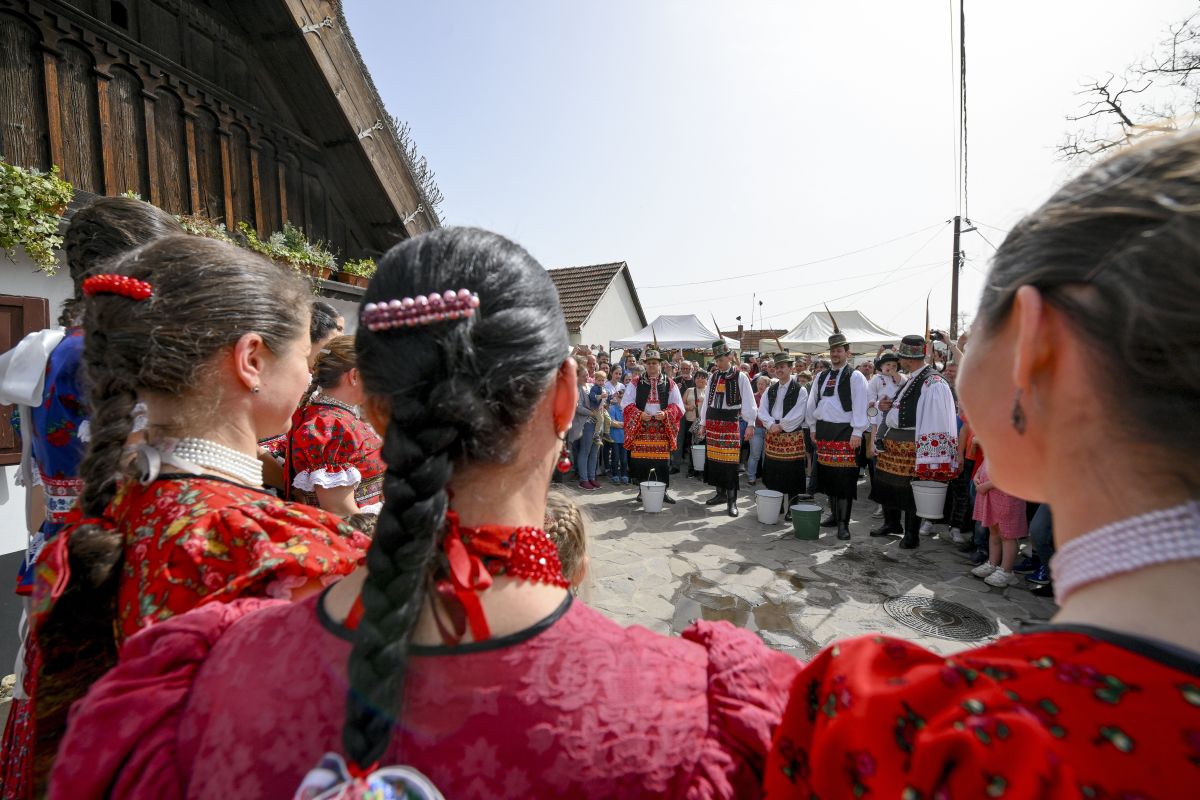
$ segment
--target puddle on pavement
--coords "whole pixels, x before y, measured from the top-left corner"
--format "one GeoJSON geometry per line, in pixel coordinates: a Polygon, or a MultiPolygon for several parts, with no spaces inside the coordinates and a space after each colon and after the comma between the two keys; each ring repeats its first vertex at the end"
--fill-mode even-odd
{"type": "MultiPolygon", "coordinates": [[[[798,647],[777,648],[800,657],[810,657],[819,649],[817,643],[793,621],[784,605],[773,602],[764,596],[761,604],[754,604],[743,598],[727,592],[724,587],[695,573],[691,573],[682,577],[673,601],[675,611],[672,621],[672,632],[679,634],[696,620],[727,621],[738,627],[759,633],[771,632],[781,634],[799,643],[798,647]]],[[[795,590],[804,588],[804,582],[796,575],[785,571],[778,571],[776,576],[786,579],[795,590]]]]}

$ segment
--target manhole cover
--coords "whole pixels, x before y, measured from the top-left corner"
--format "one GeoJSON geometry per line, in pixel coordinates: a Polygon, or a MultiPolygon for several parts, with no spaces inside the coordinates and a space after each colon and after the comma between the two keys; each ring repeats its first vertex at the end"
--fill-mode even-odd
{"type": "Polygon", "coordinates": [[[886,612],[897,621],[924,634],[959,641],[976,641],[997,635],[998,629],[996,623],[970,608],[960,604],[924,596],[904,595],[887,599],[883,605],[886,612]]]}

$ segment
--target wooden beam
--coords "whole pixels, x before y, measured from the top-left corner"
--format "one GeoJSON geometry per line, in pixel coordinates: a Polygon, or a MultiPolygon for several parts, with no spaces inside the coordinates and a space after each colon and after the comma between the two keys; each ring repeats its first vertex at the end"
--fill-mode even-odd
{"type": "Polygon", "coordinates": [[[111,118],[111,108],[109,94],[109,84],[111,80],[111,75],[95,68],[98,103],[98,112],[100,129],[103,184],[105,194],[111,196],[118,193],[114,145],[112,137],[111,118]]]}
{"type": "Polygon", "coordinates": [[[286,170],[285,163],[282,157],[282,151],[277,150],[277,173],[278,191],[281,215],[280,213],[280,219],[281,229],[283,224],[289,221],[287,205],[286,170]]]}
{"type": "Polygon", "coordinates": [[[44,80],[45,84],[50,156],[51,163],[63,170],[64,164],[64,144],[63,140],[58,73],[58,53],[48,48],[43,48],[44,80]]]}
{"type": "Polygon", "coordinates": [[[224,194],[225,224],[230,231],[235,230],[237,223],[232,194],[232,170],[230,146],[230,134],[227,128],[218,127],[217,131],[219,138],[221,164],[224,194]]]}
{"type": "Polygon", "coordinates": [[[200,191],[198,161],[195,130],[195,113],[185,108],[183,112],[185,119],[185,132],[187,152],[188,178],[190,195],[191,213],[199,215],[203,213],[203,208],[201,204],[200,191]]]}
{"type": "Polygon", "coordinates": [[[149,186],[149,196],[151,204],[161,207],[162,201],[159,185],[156,120],[156,94],[143,90],[144,122],[147,152],[147,170],[149,186]]]}
{"type": "Polygon", "coordinates": [[[259,172],[260,164],[260,148],[257,143],[249,144],[251,163],[251,182],[256,230],[261,234],[266,234],[266,226],[260,176],[259,172]]]}

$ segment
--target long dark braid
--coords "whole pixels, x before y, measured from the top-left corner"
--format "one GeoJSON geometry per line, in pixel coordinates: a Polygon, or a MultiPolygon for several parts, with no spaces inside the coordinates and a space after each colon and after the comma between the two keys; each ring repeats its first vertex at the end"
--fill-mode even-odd
{"type": "Polygon", "coordinates": [[[381,261],[363,302],[379,302],[465,287],[477,293],[482,304],[473,318],[373,333],[360,324],[356,339],[358,362],[369,395],[390,404],[390,418],[381,454],[388,466],[384,481],[385,501],[367,557],[368,575],[362,591],[363,613],[348,667],[350,686],[342,744],[350,760],[364,766],[381,759],[401,710],[410,636],[425,602],[429,578],[440,567],[439,546],[449,502],[447,487],[457,462],[505,463],[513,457],[513,442],[566,357],[569,344],[555,289],[544,269],[523,249],[500,236],[475,229],[443,228],[397,245],[381,261]]]}

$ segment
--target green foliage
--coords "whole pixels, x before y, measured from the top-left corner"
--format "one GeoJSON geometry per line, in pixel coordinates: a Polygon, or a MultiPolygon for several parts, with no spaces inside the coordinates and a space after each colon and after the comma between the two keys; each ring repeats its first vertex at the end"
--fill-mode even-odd
{"type": "Polygon", "coordinates": [[[372,278],[378,269],[374,259],[368,258],[360,259],[346,262],[341,266],[341,270],[351,275],[366,278],[372,278]]]}
{"type": "Polygon", "coordinates": [[[54,251],[62,246],[62,238],[58,233],[61,218],[73,196],[73,188],[71,184],[59,178],[57,166],[46,173],[9,164],[0,157],[0,246],[12,260],[17,247],[22,248],[43,273],[53,275],[58,267],[54,251]]]}
{"type": "Polygon", "coordinates": [[[303,230],[289,223],[284,223],[283,230],[275,232],[265,240],[261,239],[253,227],[244,221],[238,224],[238,230],[245,238],[247,247],[272,259],[282,261],[303,272],[312,273],[322,268],[337,269],[334,255],[320,242],[313,243],[308,240],[303,230]]]}

